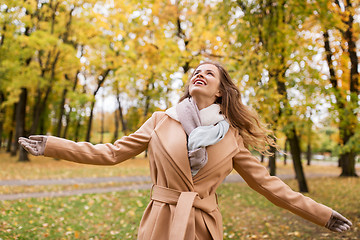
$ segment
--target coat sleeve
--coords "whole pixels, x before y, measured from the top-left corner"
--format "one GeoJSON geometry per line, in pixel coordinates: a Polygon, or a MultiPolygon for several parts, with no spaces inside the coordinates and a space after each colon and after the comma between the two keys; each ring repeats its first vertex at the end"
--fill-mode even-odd
{"type": "Polygon", "coordinates": [[[94,145],[88,142],[76,142],[61,138],[49,136],[47,140],[45,148],[44,156],[57,158],[71,161],[79,163],[99,165],[113,165],[119,163],[137,155],[144,151],[147,147],[156,124],[157,120],[161,114],[156,112],[135,132],[118,140],[114,144],[108,143],[94,145]]]}
{"type": "Polygon", "coordinates": [[[267,198],[270,201],[274,204],[290,211],[312,222],[321,226],[325,226],[332,214],[332,209],[326,206],[316,202],[310,198],[305,196],[300,193],[294,191],[281,180],[277,177],[271,176],[265,167],[261,164],[257,158],[253,156],[248,149],[244,146],[242,138],[239,136],[238,144],[239,148],[238,153],[233,158],[233,165],[235,170],[240,174],[250,187],[267,198]]]}

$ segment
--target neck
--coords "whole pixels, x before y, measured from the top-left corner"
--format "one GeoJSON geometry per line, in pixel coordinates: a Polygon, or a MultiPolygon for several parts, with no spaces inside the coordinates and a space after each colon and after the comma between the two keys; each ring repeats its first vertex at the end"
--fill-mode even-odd
{"type": "Polygon", "coordinates": [[[215,102],[215,100],[207,98],[195,97],[196,96],[192,97],[196,104],[199,110],[199,111],[211,105],[215,102]]]}

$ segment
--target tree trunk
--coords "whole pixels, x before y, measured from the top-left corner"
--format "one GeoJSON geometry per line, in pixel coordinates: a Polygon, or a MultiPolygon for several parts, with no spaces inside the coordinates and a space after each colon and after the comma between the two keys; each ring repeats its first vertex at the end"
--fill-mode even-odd
{"type": "Polygon", "coordinates": [[[114,113],[115,121],[115,128],[112,142],[115,142],[118,138],[119,124],[118,120],[119,122],[118,115],[118,110],[115,109],[114,113]]]}
{"type": "MultiPolygon", "coordinates": [[[[69,105],[69,109],[70,109],[68,113],[66,115],[65,113],[66,123],[65,128],[62,135],[62,138],[66,138],[69,125],[70,125],[70,115],[72,111],[72,107],[70,103],[69,105]]],[[[72,89],[73,92],[75,92],[78,81],[78,74],[81,72],[78,70],[75,75],[74,81],[72,89]]],[[[81,45],[81,56],[83,56],[83,48],[81,45]]],[[[65,73],[65,77],[67,78],[67,76],[65,73]]]]}
{"type": "Polygon", "coordinates": [[[78,142],[79,138],[79,134],[81,125],[81,116],[79,116],[79,118],[76,124],[75,133],[75,142],[78,142]]]}
{"type": "Polygon", "coordinates": [[[300,144],[296,131],[295,127],[293,127],[291,132],[287,137],[288,140],[290,144],[290,151],[292,156],[294,167],[296,178],[298,182],[300,192],[309,192],[308,189],[301,161],[301,153],[300,144]]]}
{"type": "Polygon", "coordinates": [[[271,146],[270,147],[270,152],[274,155],[270,156],[269,157],[269,167],[270,171],[269,171],[271,176],[276,176],[276,148],[275,148],[271,146]]]}
{"type": "Polygon", "coordinates": [[[284,165],[287,165],[287,150],[288,152],[287,148],[288,144],[288,139],[285,140],[284,149],[284,154],[285,152],[284,157],[284,165]]]}
{"type": "Polygon", "coordinates": [[[17,152],[18,149],[16,148],[18,147],[16,137],[16,116],[19,102],[18,102],[14,104],[13,115],[13,122],[12,120],[13,127],[12,134],[10,140],[11,140],[10,145],[10,155],[12,156],[16,156],[17,152]],[[15,134],[15,138],[14,140],[14,136],[15,134]]]}
{"type": "MultiPolygon", "coordinates": [[[[355,151],[349,150],[351,151],[341,154],[339,158],[339,162],[341,165],[342,171],[340,175],[341,176],[353,177],[357,177],[358,176],[356,172],[355,164],[355,160],[356,154],[353,152],[355,151]]],[[[350,139],[354,134],[353,132],[344,133],[345,130],[342,130],[343,141],[343,145],[345,145],[350,139]]]]}
{"type": "MultiPolygon", "coordinates": [[[[104,122],[105,116],[104,109],[104,105],[102,106],[101,115],[101,136],[100,143],[103,143],[104,141],[104,122]]],[[[104,103],[104,93],[102,96],[103,100],[103,105],[104,103]]]]}
{"type": "Polygon", "coordinates": [[[342,153],[341,157],[343,161],[342,164],[342,171],[340,176],[353,177],[358,177],[357,173],[356,175],[355,162],[355,154],[351,152],[343,154],[342,153]]]}
{"type": "Polygon", "coordinates": [[[70,122],[70,115],[72,111],[71,107],[70,105],[70,109],[69,113],[66,114],[66,123],[62,136],[62,138],[66,138],[67,137],[67,133],[70,122]]]}
{"type": "Polygon", "coordinates": [[[5,117],[5,107],[1,108],[2,103],[5,101],[5,97],[2,91],[0,91],[0,150],[2,146],[2,141],[3,129],[3,125],[5,117]]]}
{"type": "Polygon", "coordinates": [[[37,100],[38,101],[34,104],[39,106],[35,106],[33,116],[33,120],[29,135],[36,134],[40,123],[40,119],[43,112],[46,106],[48,98],[50,94],[52,88],[50,85],[46,90],[45,95],[43,99],[41,99],[41,93],[39,90],[37,100]]]}
{"type": "Polygon", "coordinates": [[[117,97],[118,107],[120,120],[122,124],[122,128],[123,134],[125,134],[126,136],[127,130],[126,122],[123,115],[123,110],[121,104],[119,92],[118,88],[117,91],[117,97]]]}
{"type": "MultiPolygon", "coordinates": [[[[16,113],[16,128],[15,139],[14,144],[15,142],[15,148],[19,148],[18,142],[18,138],[20,137],[24,137],[26,136],[25,129],[26,106],[27,100],[27,89],[25,88],[21,88],[21,92],[19,101],[17,106],[16,113]]],[[[21,162],[29,161],[28,157],[27,152],[24,148],[20,147],[20,152],[18,161],[23,161],[21,162]]]]}
{"type": "MultiPolygon", "coordinates": [[[[348,50],[347,50],[350,60],[351,65],[350,66],[350,104],[350,114],[345,118],[351,118],[354,124],[350,124],[344,125],[344,129],[346,125],[348,127],[343,130],[343,134],[341,134],[343,137],[343,144],[345,145],[355,133],[354,125],[359,124],[357,117],[356,110],[358,107],[358,96],[360,91],[359,86],[359,62],[357,54],[356,43],[357,38],[353,37],[354,33],[354,29],[353,24],[354,20],[352,3],[350,0],[346,0],[345,8],[348,15],[347,20],[343,21],[347,26],[346,30],[343,34],[346,41],[348,45],[348,50]]],[[[342,168],[342,172],[340,176],[357,176],[355,168],[355,158],[356,154],[353,148],[346,153],[342,154],[342,162],[341,164],[342,168]]]]}
{"type": "Polygon", "coordinates": [[[93,117],[93,112],[95,104],[95,98],[98,91],[103,84],[107,76],[111,70],[112,69],[106,69],[100,76],[99,74],[98,81],[98,85],[96,89],[93,93],[93,100],[91,104],[91,110],[89,118],[87,132],[86,136],[86,140],[84,141],[90,142],[91,132],[93,117]]]}
{"type": "Polygon", "coordinates": [[[307,159],[307,165],[310,166],[311,164],[312,153],[311,146],[310,142],[308,142],[307,149],[307,155],[306,153],[307,159]]]}
{"type": "Polygon", "coordinates": [[[13,135],[13,130],[10,130],[8,137],[7,148],[6,147],[6,152],[9,153],[11,152],[12,143],[13,135]]]}
{"type": "Polygon", "coordinates": [[[88,142],[90,142],[91,132],[93,118],[93,114],[95,103],[95,99],[94,99],[91,104],[91,109],[89,118],[88,123],[87,132],[85,141],[88,142]]]}
{"type": "Polygon", "coordinates": [[[63,88],[62,98],[61,102],[59,106],[59,113],[57,123],[57,129],[56,136],[60,137],[62,128],[62,120],[64,113],[64,108],[66,97],[67,92],[67,88],[65,88],[64,90],[63,88]]]}

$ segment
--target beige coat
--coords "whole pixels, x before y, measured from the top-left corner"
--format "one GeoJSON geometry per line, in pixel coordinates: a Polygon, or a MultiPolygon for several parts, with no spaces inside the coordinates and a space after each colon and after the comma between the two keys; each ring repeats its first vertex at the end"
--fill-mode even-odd
{"type": "Polygon", "coordinates": [[[242,137],[231,127],[225,137],[217,144],[207,147],[208,155],[208,163],[192,178],[187,154],[186,135],[180,123],[174,120],[162,112],[157,112],[134,133],[118,140],[113,144],[99,144],[95,145],[85,142],[75,142],[55,137],[49,137],[46,144],[45,156],[60,158],[80,163],[103,165],[110,165],[119,163],[136,155],[148,148],[151,176],[154,186],[152,190],[152,196],[141,221],[138,234],[138,239],[152,239],[156,240],[179,239],[223,239],[222,224],[222,218],[218,207],[215,192],[218,187],[233,168],[242,176],[249,186],[264,196],[276,205],[286,209],[318,225],[325,226],[332,213],[331,209],[308,198],[299,193],[293,191],[277,177],[270,176],[266,168],[261,165],[258,160],[244,146],[242,137]]]}

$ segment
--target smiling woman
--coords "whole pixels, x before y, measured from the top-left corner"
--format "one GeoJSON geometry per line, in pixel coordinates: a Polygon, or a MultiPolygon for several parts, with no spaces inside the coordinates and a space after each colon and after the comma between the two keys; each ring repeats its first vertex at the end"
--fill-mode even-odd
{"type": "Polygon", "coordinates": [[[240,93],[227,72],[220,64],[205,62],[196,67],[186,86],[184,95],[177,105],[163,112],[156,112],[134,133],[118,140],[113,144],[108,143],[93,145],[87,142],[75,142],[60,138],[43,136],[30,136],[30,139],[20,138],[19,142],[26,150],[35,155],[43,155],[81,163],[100,165],[111,165],[119,163],[137,155],[148,148],[152,184],[151,199],[143,215],[138,232],[138,239],[175,240],[192,239],[223,239],[222,217],[218,205],[216,190],[228,174],[235,169],[251,187],[276,205],[286,209],[314,223],[338,232],[350,229],[351,222],[332,209],[294,191],[278,178],[270,175],[267,170],[248,150],[249,145],[263,154],[270,154],[267,150],[268,145],[277,146],[269,136],[270,131],[263,127],[256,113],[248,109],[241,101],[240,93]]]}

